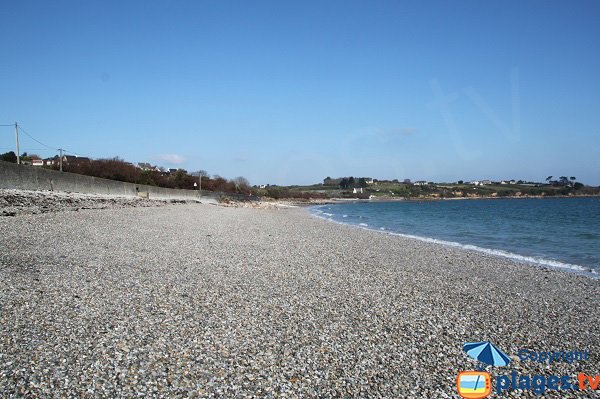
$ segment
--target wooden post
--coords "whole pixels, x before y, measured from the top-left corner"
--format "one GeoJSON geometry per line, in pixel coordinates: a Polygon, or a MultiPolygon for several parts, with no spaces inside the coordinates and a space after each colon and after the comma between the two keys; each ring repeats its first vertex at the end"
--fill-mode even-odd
{"type": "Polygon", "coordinates": [[[16,148],[17,164],[20,164],[20,156],[19,141],[18,126],[17,122],[15,122],[15,126],[16,144],[16,148]]]}

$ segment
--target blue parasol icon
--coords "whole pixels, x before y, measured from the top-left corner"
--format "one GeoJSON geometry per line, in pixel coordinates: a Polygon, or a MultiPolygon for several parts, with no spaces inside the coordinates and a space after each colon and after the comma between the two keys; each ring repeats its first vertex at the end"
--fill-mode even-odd
{"type": "Polygon", "coordinates": [[[509,357],[489,341],[483,341],[485,342],[468,343],[464,344],[463,349],[467,354],[476,360],[483,363],[494,366],[507,366],[512,361],[509,357]]]}

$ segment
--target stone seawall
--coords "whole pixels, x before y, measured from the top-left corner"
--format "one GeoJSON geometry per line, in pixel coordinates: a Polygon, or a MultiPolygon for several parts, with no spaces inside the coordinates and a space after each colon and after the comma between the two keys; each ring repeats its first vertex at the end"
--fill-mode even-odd
{"type": "Polygon", "coordinates": [[[219,197],[219,193],[207,192],[203,191],[201,197],[197,190],[172,189],[117,181],[47,169],[37,166],[21,165],[0,161],[0,188],[9,189],[40,190],[84,193],[91,194],[100,194],[135,197],[140,193],[148,193],[149,199],[176,199],[189,200],[216,201],[219,197]]]}

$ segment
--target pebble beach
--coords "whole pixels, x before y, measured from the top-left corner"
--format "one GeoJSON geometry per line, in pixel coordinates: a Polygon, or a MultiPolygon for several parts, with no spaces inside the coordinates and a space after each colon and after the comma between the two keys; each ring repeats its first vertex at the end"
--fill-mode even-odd
{"type": "MultiPolygon", "coordinates": [[[[463,343],[490,340],[514,359],[508,368],[486,368],[491,373],[598,375],[600,368],[600,327],[596,319],[600,303],[600,281],[588,277],[514,262],[488,255],[334,223],[313,217],[306,209],[289,207],[259,209],[201,204],[162,204],[150,207],[139,201],[68,212],[57,209],[43,213],[12,210],[0,218],[0,398],[35,397],[172,398],[457,398],[456,377],[461,370],[475,370],[479,364],[462,352],[463,343]],[[535,350],[590,350],[587,361],[546,363],[520,360],[516,355],[523,347],[535,350]]],[[[590,390],[566,394],[547,391],[544,398],[599,397],[590,390]]],[[[515,390],[494,397],[542,397],[531,392],[515,390]]]]}

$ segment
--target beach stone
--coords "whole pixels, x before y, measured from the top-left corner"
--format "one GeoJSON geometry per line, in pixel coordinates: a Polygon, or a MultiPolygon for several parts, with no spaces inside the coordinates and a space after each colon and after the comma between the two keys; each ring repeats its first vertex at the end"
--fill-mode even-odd
{"type": "MultiPolygon", "coordinates": [[[[459,371],[476,369],[478,364],[461,350],[465,342],[489,340],[513,357],[522,348],[566,350],[591,349],[588,361],[547,365],[522,360],[509,368],[487,370],[497,373],[576,375],[579,371],[596,374],[599,367],[600,329],[595,317],[600,297],[599,281],[591,278],[517,263],[492,256],[328,222],[311,216],[306,209],[286,207],[252,208],[189,204],[126,207],[116,199],[103,209],[58,210],[36,214],[26,211],[0,220],[0,397],[256,397],[317,398],[324,397],[387,398],[424,398],[457,397],[455,382],[459,371]]],[[[511,391],[508,397],[538,397],[530,392],[511,391]]],[[[595,392],[579,392],[577,397],[594,397],[595,392]]],[[[565,397],[547,391],[544,398],[565,397]]]]}

